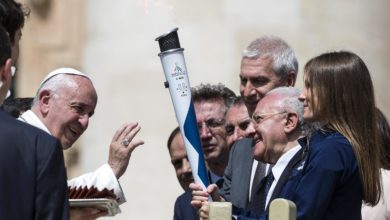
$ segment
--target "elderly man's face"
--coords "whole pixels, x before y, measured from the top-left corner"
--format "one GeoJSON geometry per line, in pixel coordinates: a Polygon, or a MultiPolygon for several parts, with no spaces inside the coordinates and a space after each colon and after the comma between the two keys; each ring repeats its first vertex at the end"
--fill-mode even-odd
{"type": "Polygon", "coordinates": [[[62,88],[58,89],[57,94],[51,94],[48,104],[48,109],[47,116],[45,120],[45,124],[51,134],[61,142],[63,149],[69,149],[74,143],[88,127],[89,119],[93,114],[96,106],[97,100],[96,92],[91,82],[87,78],[80,76],[76,76],[67,76],[73,78],[75,83],[65,84],[62,88]]]}
{"type": "Polygon", "coordinates": [[[226,140],[226,134],[224,126],[225,122],[225,106],[223,100],[216,100],[214,101],[205,101],[195,102],[194,106],[196,114],[197,122],[203,149],[204,154],[206,162],[217,162],[225,160],[229,153],[229,149],[226,140]]]}
{"type": "Polygon", "coordinates": [[[283,149],[288,140],[284,130],[286,122],[287,112],[280,109],[277,105],[278,102],[273,97],[269,97],[265,96],[259,103],[253,115],[253,120],[255,125],[256,133],[254,139],[254,150],[253,154],[255,159],[261,161],[268,163],[275,163],[279,152],[277,152],[279,149],[283,149]]]}
{"type": "Polygon", "coordinates": [[[277,76],[272,67],[273,63],[271,58],[267,57],[261,57],[257,59],[243,58],[241,63],[240,82],[240,93],[244,100],[246,106],[247,106],[249,114],[252,115],[258,103],[262,97],[264,97],[267,92],[276,87],[287,85],[287,83],[282,80],[277,76]]]}
{"type": "Polygon", "coordinates": [[[226,118],[225,116],[226,122],[225,127],[228,146],[231,147],[236,141],[240,139],[249,137],[253,137],[255,133],[255,130],[252,122],[249,116],[246,106],[243,104],[239,105],[235,105],[231,106],[226,114],[226,118]]]}

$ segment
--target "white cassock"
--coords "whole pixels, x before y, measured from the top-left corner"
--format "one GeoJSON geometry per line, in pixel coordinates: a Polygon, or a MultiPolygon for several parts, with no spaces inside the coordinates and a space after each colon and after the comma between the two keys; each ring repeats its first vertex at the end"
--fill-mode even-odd
{"type": "MultiPolygon", "coordinates": [[[[105,188],[109,190],[113,190],[116,196],[119,200],[118,203],[121,204],[127,201],[126,200],[119,182],[116,177],[111,168],[108,164],[104,164],[93,172],[87,173],[78,177],[68,180],[68,186],[72,188],[82,186],[82,187],[86,186],[89,188],[94,185],[98,190],[102,190],[105,188]]],[[[30,110],[28,110],[21,115],[18,119],[41,129],[45,131],[50,134],[51,134],[44,124],[42,122],[35,114],[35,113],[30,110]]]]}

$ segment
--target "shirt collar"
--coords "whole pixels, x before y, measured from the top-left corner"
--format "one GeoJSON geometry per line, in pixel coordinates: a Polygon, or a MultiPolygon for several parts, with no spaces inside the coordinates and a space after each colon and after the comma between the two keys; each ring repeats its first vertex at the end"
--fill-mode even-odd
{"type": "Polygon", "coordinates": [[[210,170],[209,172],[210,174],[210,180],[212,183],[216,183],[218,180],[222,178],[222,177],[219,176],[214,173],[210,170]]]}
{"type": "Polygon", "coordinates": [[[19,120],[27,123],[43,130],[46,132],[51,135],[50,131],[47,128],[34,112],[30,110],[29,110],[25,112],[17,119],[19,120]]]}
{"type": "Polygon", "coordinates": [[[289,162],[300,149],[301,147],[299,144],[289,150],[280,157],[277,162],[273,167],[272,169],[272,173],[275,179],[275,181],[278,181],[284,170],[288,164],[289,162]]]}

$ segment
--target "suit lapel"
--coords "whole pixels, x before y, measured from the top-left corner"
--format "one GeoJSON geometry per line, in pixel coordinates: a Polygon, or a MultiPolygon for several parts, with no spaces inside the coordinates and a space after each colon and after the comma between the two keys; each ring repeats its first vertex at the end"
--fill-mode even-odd
{"type": "Polygon", "coordinates": [[[266,164],[259,162],[257,166],[255,175],[253,180],[252,187],[251,197],[251,201],[253,201],[254,197],[256,197],[256,195],[259,189],[262,184],[262,182],[265,176],[266,164]]]}
{"type": "MultiPolygon", "coordinates": [[[[249,184],[251,184],[250,179],[251,181],[251,176],[253,161],[253,148],[252,139],[247,139],[248,142],[250,142],[250,149],[244,151],[242,155],[242,158],[252,158],[249,160],[241,160],[241,167],[236,171],[241,172],[240,177],[242,178],[240,182],[241,184],[242,182],[242,186],[238,187],[242,189],[241,194],[244,195],[245,195],[245,201],[249,201],[249,184]]],[[[241,146],[244,147],[246,146],[241,146]]]]}
{"type": "Polygon", "coordinates": [[[303,149],[301,148],[293,157],[289,162],[288,164],[282,173],[282,174],[277,182],[269,202],[267,206],[267,211],[268,213],[268,209],[271,202],[273,200],[276,198],[278,198],[280,193],[283,188],[283,187],[289,178],[292,171],[296,166],[302,159],[302,155],[303,149]]]}
{"type": "Polygon", "coordinates": [[[254,213],[258,215],[260,215],[262,212],[261,208],[263,197],[265,183],[267,179],[263,177],[259,183],[258,182],[257,186],[252,186],[257,188],[255,188],[254,193],[249,204],[249,210],[254,213]]]}

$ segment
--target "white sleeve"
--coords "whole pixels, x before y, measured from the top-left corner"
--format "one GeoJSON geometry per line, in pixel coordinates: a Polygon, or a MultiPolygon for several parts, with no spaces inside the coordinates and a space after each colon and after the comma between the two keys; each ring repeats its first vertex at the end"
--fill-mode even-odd
{"type": "Polygon", "coordinates": [[[113,172],[111,168],[107,163],[103,165],[93,172],[87,173],[75,178],[68,180],[68,186],[72,188],[74,187],[85,186],[89,187],[93,186],[97,187],[98,190],[102,190],[105,188],[109,190],[113,190],[115,194],[119,200],[118,204],[122,204],[127,201],[126,200],[123,192],[119,182],[113,172]]]}

